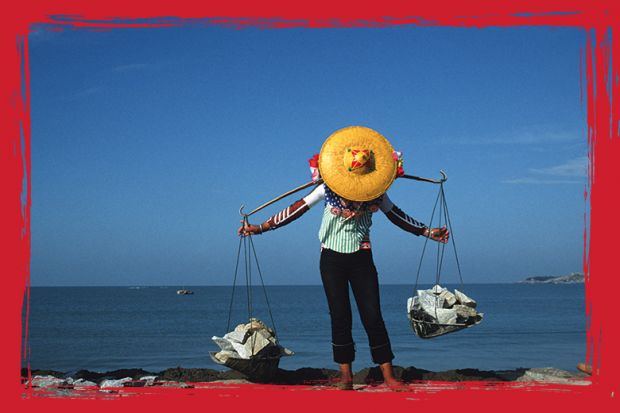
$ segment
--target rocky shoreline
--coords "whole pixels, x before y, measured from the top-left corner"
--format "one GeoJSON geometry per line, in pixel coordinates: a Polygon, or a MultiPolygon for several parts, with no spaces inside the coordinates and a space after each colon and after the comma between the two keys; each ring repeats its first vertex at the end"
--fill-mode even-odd
{"type": "MultiPolygon", "coordinates": [[[[187,388],[194,388],[196,383],[219,383],[252,384],[243,374],[231,370],[221,371],[204,368],[187,368],[177,367],[155,373],[139,369],[123,369],[100,373],[83,370],[71,372],[61,372],[49,370],[31,370],[29,375],[27,369],[22,369],[22,381],[27,389],[63,392],[69,397],[72,390],[86,389],[109,392],[116,392],[118,388],[133,387],[149,387],[153,386],[187,388]]],[[[464,369],[436,372],[410,367],[394,366],[395,375],[405,383],[438,382],[492,382],[496,383],[507,382],[531,382],[551,384],[589,385],[591,382],[587,374],[570,372],[549,367],[543,368],[524,368],[502,371],[486,371],[475,369],[464,369]]],[[[268,384],[285,385],[333,386],[337,380],[337,371],[332,369],[302,368],[294,371],[279,369],[276,375],[268,384]]],[[[354,376],[354,385],[359,390],[379,385],[383,382],[379,367],[361,369],[354,376]]]]}
{"type": "Polygon", "coordinates": [[[524,284],[582,284],[586,281],[583,273],[575,272],[569,275],[561,276],[535,276],[529,277],[519,282],[519,283],[524,284]]]}

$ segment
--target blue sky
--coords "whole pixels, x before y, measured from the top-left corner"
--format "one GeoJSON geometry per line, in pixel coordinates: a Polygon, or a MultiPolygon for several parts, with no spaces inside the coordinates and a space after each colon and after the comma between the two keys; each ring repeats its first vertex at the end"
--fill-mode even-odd
{"type": "MultiPolygon", "coordinates": [[[[333,131],[348,125],[364,125],[380,131],[405,157],[406,173],[437,178],[442,168],[450,175],[445,188],[464,282],[513,282],[532,275],[560,275],[582,270],[586,200],[587,131],[585,101],[581,101],[580,54],[586,43],[584,30],[563,28],[462,28],[404,27],[361,29],[234,29],[195,25],[175,28],[51,31],[39,28],[29,36],[32,136],[31,284],[36,285],[229,285],[232,281],[238,242],[239,206],[245,204],[250,209],[310,179],[307,161],[333,131]]],[[[291,225],[254,239],[266,284],[318,284],[318,231],[321,213],[319,206],[291,225]]],[[[372,229],[373,250],[382,283],[413,283],[424,240],[403,232],[378,213],[372,229]]],[[[390,196],[400,208],[428,223],[438,188],[434,185],[402,180],[391,186],[390,196]]],[[[298,198],[293,196],[256,215],[251,221],[260,222],[298,198]]],[[[457,281],[452,255],[448,255],[442,281],[457,281]]],[[[420,281],[434,281],[433,259],[427,256],[420,281]]]]}

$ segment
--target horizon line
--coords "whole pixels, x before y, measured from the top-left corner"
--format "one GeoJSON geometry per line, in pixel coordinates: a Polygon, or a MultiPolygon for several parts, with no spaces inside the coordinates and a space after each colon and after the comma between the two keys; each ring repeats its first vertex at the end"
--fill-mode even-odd
{"type": "MultiPolygon", "coordinates": [[[[30,285],[31,288],[179,288],[186,289],[189,287],[233,287],[229,284],[167,284],[153,285],[141,284],[128,284],[126,285],[30,285]]],[[[514,281],[477,282],[469,282],[465,283],[453,282],[444,283],[443,285],[480,285],[503,284],[531,284],[520,280],[514,281]]],[[[265,287],[321,287],[323,284],[265,284],[265,287]]],[[[382,283],[381,285],[399,286],[412,285],[408,283],[382,283]]],[[[418,283],[418,285],[434,285],[434,283],[418,283]]],[[[261,285],[254,285],[251,287],[261,287],[261,285]]],[[[237,285],[240,289],[246,285],[241,286],[237,285]]]]}

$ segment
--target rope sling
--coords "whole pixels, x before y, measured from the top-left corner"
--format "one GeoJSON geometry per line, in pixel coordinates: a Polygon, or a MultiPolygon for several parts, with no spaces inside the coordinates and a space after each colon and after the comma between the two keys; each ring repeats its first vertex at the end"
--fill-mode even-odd
{"type": "MultiPolygon", "coordinates": [[[[436,322],[439,318],[437,310],[440,306],[439,298],[439,294],[435,294],[434,319],[429,318],[428,315],[419,309],[409,309],[409,315],[411,327],[415,333],[421,338],[427,339],[454,332],[470,327],[477,324],[481,321],[482,315],[480,315],[480,319],[473,323],[452,323],[448,324],[436,322]]],[[[439,206],[437,227],[446,226],[449,232],[454,254],[461,289],[465,289],[459,260],[456,245],[453,228],[448,209],[444,188],[444,182],[448,179],[442,171],[443,179],[437,182],[432,183],[439,183],[439,190],[431,215],[428,226],[429,228],[433,228],[433,224],[438,205],[439,206]]],[[[433,291],[440,285],[441,274],[444,261],[446,244],[438,242],[437,247],[435,271],[435,284],[433,291]]],[[[412,297],[417,295],[419,279],[429,238],[426,238],[423,247],[417,270],[414,288],[412,297]]]]}
{"type": "MultiPolygon", "coordinates": [[[[241,256],[243,252],[243,272],[245,276],[247,318],[251,326],[258,321],[254,317],[252,282],[253,264],[258,274],[271,324],[271,329],[274,338],[277,338],[277,331],[257,254],[251,235],[240,236],[237,254],[227,321],[226,331],[230,331],[235,297],[240,270],[241,256]]],[[[256,352],[256,334],[252,334],[250,338],[251,354],[249,358],[237,358],[229,357],[224,364],[215,358],[215,352],[210,352],[211,358],[219,364],[223,364],[232,369],[244,373],[251,381],[264,382],[269,381],[277,374],[279,361],[282,356],[279,346],[270,346],[256,352]]],[[[243,225],[248,224],[248,215],[243,215],[243,225]]]]}
{"type": "MultiPolygon", "coordinates": [[[[252,257],[253,257],[259,277],[271,323],[271,325],[275,336],[277,332],[263,277],[251,233],[246,236],[240,236],[236,260],[235,270],[233,279],[232,292],[230,301],[226,332],[230,329],[231,319],[239,269],[240,258],[242,249],[244,258],[244,267],[246,290],[247,312],[249,321],[253,318],[252,293],[252,257]]],[[[247,214],[243,218],[243,226],[249,224],[247,214]]]]}

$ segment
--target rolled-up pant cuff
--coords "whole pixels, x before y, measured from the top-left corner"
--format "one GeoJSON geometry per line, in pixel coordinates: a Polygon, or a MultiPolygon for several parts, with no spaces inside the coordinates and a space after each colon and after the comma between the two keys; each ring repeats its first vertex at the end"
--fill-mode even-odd
{"type": "Polygon", "coordinates": [[[355,358],[355,346],[353,342],[341,345],[332,343],[333,355],[334,361],[339,364],[348,364],[353,362],[355,358]]]}
{"type": "Polygon", "coordinates": [[[381,345],[375,346],[370,348],[373,362],[377,364],[381,364],[392,361],[394,359],[394,355],[392,352],[389,341],[381,345]]]}

